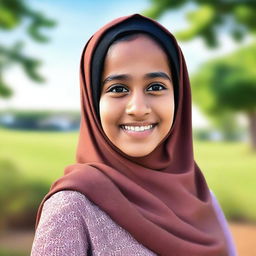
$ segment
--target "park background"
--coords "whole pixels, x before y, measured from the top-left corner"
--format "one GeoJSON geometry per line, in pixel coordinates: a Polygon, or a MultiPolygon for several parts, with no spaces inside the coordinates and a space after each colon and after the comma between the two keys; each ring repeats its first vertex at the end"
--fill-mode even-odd
{"type": "Polygon", "coordinates": [[[253,1],[196,1],[168,1],[140,0],[121,1],[113,0],[106,1],[30,0],[3,0],[0,4],[0,256],[19,256],[28,255],[31,247],[36,210],[40,202],[49,189],[51,183],[63,174],[65,166],[74,162],[78,136],[80,99],[79,94],[79,62],[84,45],[91,35],[102,26],[117,17],[136,13],[144,14],[157,20],[177,36],[179,44],[184,53],[192,84],[193,110],[192,114],[195,158],[206,177],[208,184],[217,197],[228,220],[240,255],[245,256],[256,255],[254,244],[256,233],[256,188],[255,184],[256,150],[256,63],[256,47],[255,38],[256,24],[254,16],[256,5],[253,1]]]}

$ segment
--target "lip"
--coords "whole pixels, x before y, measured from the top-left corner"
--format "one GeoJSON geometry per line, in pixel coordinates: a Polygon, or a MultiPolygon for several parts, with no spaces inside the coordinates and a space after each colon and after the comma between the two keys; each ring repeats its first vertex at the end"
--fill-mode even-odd
{"type": "Polygon", "coordinates": [[[138,139],[143,139],[147,137],[151,134],[152,134],[154,130],[157,125],[157,123],[138,123],[134,124],[136,123],[130,123],[128,124],[124,124],[120,125],[120,129],[126,134],[131,137],[138,139]],[[153,125],[153,127],[151,129],[143,131],[138,131],[128,130],[124,130],[126,129],[122,128],[122,125],[132,126],[144,126],[153,125]]]}
{"type": "Polygon", "coordinates": [[[122,126],[126,126],[124,125],[129,126],[144,126],[153,125],[153,126],[157,124],[158,123],[150,122],[136,122],[138,123],[134,122],[132,123],[126,123],[119,125],[122,126]]]}

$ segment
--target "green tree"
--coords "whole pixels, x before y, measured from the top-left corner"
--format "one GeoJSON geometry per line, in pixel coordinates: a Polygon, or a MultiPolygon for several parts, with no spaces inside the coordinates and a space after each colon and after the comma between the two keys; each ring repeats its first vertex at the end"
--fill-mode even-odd
{"type": "MultiPolygon", "coordinates": [[[[256,74],[255,70],[256,62],[256,42],[251,45],[240,49],[234,53],[214,60],[211,60],[203,65],[196,74],[192,77],[193,101],[198,104],[205,114],[216,117],[225,117],[226,113],[244,112],[248,116],[252,146],[256,152],[256,74]]],[[[232,125],[231,119],[229,122],[232,125]]],[[[227,122],[226,125],[230,125],[227,122]]]]}
{"type": "Polygon", "coordinates": [[[218,46],[218,33],[220,32],[219,28],[225,27],[225,28],[235,40],[240,40],[249,32],[255,35],[256,31],[255,12],[256,14],[256,1],[254,0],[202,0],[151,0],[151,7],[145,10],[144,14],[152,18],[157,19],[170,10],[180,9],[189,3],[193,3],[196,9],[189,11],[185,14],[190,24],[188,28],[175,34],[178,39],[183,41],[187,41],[197,37],[202,37],[209,47],[214,47],[218,46]]]}
{"type": "MultiPolygon", "coordinates": [[[[26,30],[31,39],[39,43],[46,43],[49,39],[40,32],[40,28],[50,28],[55,26],[56,22],[53,20],[45,17],[43,13],[34,10],[30,8],[26,0],[0,0],[0,30],[5,31],[11,31],[15,29],[22,24],[25,19],[28,23],[26,30]]],[[[12,95],[12,91],[9,85],[5,82],[4,77],[4,73],[11,65],[16,63],[20,64],[28,76],[33,80],[37,82],[41,82],[45,80],[43,78],[38,72],[38,68],[41,63],[38,59],[25,55],[22,51],[24,46],[24,42],[19,41],[11,45],[5,45],[0,42],[0,97],[9,97],[12,95]]]]}

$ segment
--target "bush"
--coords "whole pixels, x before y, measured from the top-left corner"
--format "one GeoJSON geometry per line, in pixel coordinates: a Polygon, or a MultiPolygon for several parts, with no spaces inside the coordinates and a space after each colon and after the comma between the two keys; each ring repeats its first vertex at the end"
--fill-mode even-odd
{"type": "Polygon", "coordinates": [[[206,141],[211,139],[211,130],[202,128],[196,128],[198,129],[193,129],[193,136],[195,140],[197,140],[206,141]]]}
{"type": "Polygon", "coordinates": [[[49,186],[46,184],[29,180],[22,176],[18,170],[10,161],[6,160],[0,159],[0,203],[1,207],[0,216],[0,228],[1,230],[13,228],[33,228],[35,223],[36,212],[40,202],[49,189],[49,186]]]}

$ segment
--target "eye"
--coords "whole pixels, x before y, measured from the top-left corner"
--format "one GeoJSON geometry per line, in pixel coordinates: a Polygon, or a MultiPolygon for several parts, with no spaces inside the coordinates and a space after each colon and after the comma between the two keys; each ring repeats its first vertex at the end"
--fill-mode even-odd
{"type": "Polygon", "coordinates": [[[107,90],[107,92],[120,93],[128,92],[128,91],[124,86],[120,85],[115,85],[117,86],[113,86],[107,90]]]}
{"type": "Polygon", "coordinates": [[[152,84],[148,89],[148,91],[161,91],[166,89],[167,88],[162,85],[162,84],[156,83],[152,84]]]}

